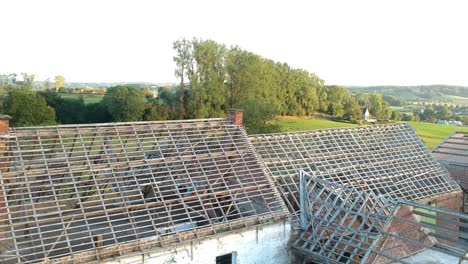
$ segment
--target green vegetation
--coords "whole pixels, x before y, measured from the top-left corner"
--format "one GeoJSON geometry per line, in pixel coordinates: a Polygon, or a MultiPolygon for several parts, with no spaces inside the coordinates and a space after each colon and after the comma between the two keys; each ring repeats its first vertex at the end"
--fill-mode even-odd
{"type": "Polygon", "coordinates": [[[243,109],[244,113],[244,124],[249,133],[253,134],[268,133],[279,132],[281,129],[280,125],[275,122],[273,122],[275,113],[274,109],[270,104],[260,101],[246,100],[248,101],[243,101],[237,104],[235,108],[243,109]]]}
{"type": "Polygon", "coordinates": [[[95,94],[82,94],[64,93],[60,93],[60,96],[64,99],[79,99],[81,96],[83,99],[85,104],[88,104],[97,103],[101,102],[104,96],[105,95],[95,94]]]}
{"type": "Polygon", "coordinates": [[[468,95],[467,97],[452,95],[446,97],[449,98],[451,100],[452,104],[457,105],[468,105],[468,95]]]}
{"type": "Polygon", "coordinates": [[[23,126],[46,125],[55,124],[55,112],[53,108],[47,105],[45,98],[36,93],[31,91],[27,88],[22,89],[17,89],[10,91],[4,102],[3,108],[5,113],[15,118],[10,121],[11,126],[23,126]]]}
{"type": "Polygon", "coordinates": [[[107,110],[111,116],[113,121],[121,122],[132,121],[141,121],[145,110],[145,100],[142,93],[132,87],[122,86],[118,86],[111,88],[109,88],[102,102],[107,110]]]}
{"type": "MultiPolygon", "coordinates": [[[[153,98],[153,88],[144,84],[118,85],[105,90],[92,88],[87,85],[80,90],[80,94],[67,93],[69,87],[63,76],[56,76],[54,85],[48,79],[39,87],[34,81],[35,76],[23,72],[17,80],[17,74],[0,74],[0,104],[4,113],[11,113],[13,119],[12,126],[18,126],[50,123],[50,119],[31,118],[30,114],[24,114],[14,97],[18,95],[18,91],[28,91],[31,100],[44,100],[58,124],[108,122],[225,117],[229,108],[240,108],[245,110],[245,124],[249,133],[266,133],[282,130],[302,130],[346,126],[354,126],[362,123],[362,108],[368,108],[371,122],[404,121],[418,121],[435,122],[439,119],[463,121],[468,124],[468,108],[439,103],[451,100],[461,102],[468,99],[468,88],[439,86],[415,87],[408,91],[408,87],[351,87],[355,94],[343,87],[325,85],[323,80],[314,74],[304,70],[293,68],[286,63],[278,62],[263,57],[235,46],[228,47],[211,40],[194,39],[190,40],[184,39],[173,42],[173,48],[175,52],[174,61],[176,65],[175,74],[180,81],[178,85],[163,87],[158,90],[158,98],[153,98]],[[299,123],[293,119],[274,120],[274,116],[312,116],[318,113],[338,121],[299,119],[299,123]],[[427,101],[440,99],[437,104],[428,104],[427,101]],[[416,100],[417,104],[408,105],[409,99],[416,100]]],[[[429,130],[419,131],[423,139],[432,147],[440,138],[429,130]]]]}
{"type": "MultiPolygon", "coordinates": [[[[454,96],[458,97],[458,99],[463,98],[468,98],[468,87],[443,85],[429,85],[425,86],[379,86],[357,87],[358,86],[348,87],[353,93],[379,93],[388,96],[392,96],[397,99],[409,101],[431,102],[454,103],[454,96]]],[[[393,103],[389,101],[393,106],[393,103]]]]}
{"type": "Polygon", "coordinates": [[[418,135],[428,147],[430,150],[442,142],[446,138],[455,131],[463,131],[468,132],[468,127],[464,127],[447,125],[442,125],[430,123],[420,122],[407,122],[414,127],[418,135]]]}
{"type": "Polygon", "coordinates": [[[356,124],[344,122],[339,122],[326,119],[317,118],[299,117],[283,117],[285,118],[280,118],[274,121],[274,123],[279,125],[282,131],[296,131],[313,130],[329,128],[348,127],[353,127],[358,125],[356,124]]]}

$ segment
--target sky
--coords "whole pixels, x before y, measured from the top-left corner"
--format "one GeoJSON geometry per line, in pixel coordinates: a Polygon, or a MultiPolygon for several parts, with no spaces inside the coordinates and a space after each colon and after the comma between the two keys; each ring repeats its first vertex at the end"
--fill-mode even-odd
{"type": "Polygon", "coordinates": [[[336,1],[332,0],[314,1],[254,1],[234,0],[158,1],[130,0],[126,1],[86,0],[40,0],[5,0],[0,2],[0,73],[26,72],[36,74],[38,79],[52,78],[56,75],[62,75],[70,82],[154,82],[159,83],[176,82],[172,43],[179,38],[192,38],[211,39],[228,46],[236,45],[270,59],[288,63],[291,67],[305,69],[316,74],[328,84],[345,85],[420,85],[433,84],[468,85],[468,17],[466,13],[468,2],[446,0],[434,1],[400,0],[384,1],[374,0],[336,1]]]}

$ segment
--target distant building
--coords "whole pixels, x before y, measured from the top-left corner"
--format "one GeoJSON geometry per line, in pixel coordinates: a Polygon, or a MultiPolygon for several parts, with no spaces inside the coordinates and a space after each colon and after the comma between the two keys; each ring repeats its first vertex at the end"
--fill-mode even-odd
{"type": "Polygon", "coordinates": [[[463,126],[463,123],[460,121],[448,121],[448,125],[450,125],[463,126]]]}
{"type": "Polygon", "coordinates": [[[72,90],[72,93],[77,94],[97,94],[104,95],[106,93],[106,89],[92,88],[94,87],[85,86],[87,87],[79,88],[72,90]]]}
{"type": "Polygon", "coordinates": [[[449,121],[441,119],[440,118],[437,122],[437,124],[448,125],[464,126],[462,125],[464,124],[460,121],[455,121],[453,120],[449,121]]]}
{"type": "Polygon", "coordinates": [[[370,116],[368,108],[361,108],[362,116],[362,120],[368,121],[370,118],[370,116]]]}
{"type": "Polygon", "coordinates": [[[440,124],[447,125],[448,123],[446,120],[440,119],[437,121],[437,124],[440,124]]]}

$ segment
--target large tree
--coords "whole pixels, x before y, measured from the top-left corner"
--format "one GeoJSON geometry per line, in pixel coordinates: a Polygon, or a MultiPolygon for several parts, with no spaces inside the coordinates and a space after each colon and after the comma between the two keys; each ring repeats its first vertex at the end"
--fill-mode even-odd
{"type": "Polygon", "coordinates": [[[185,93],[185,84],[188,71],[192,58],[192,43],[186,39],[182,39],[174,42],[173,44],[173,48],[176,52],[176,56],[173,57],[173,59],[176,64],[176,68],[175,73],[176,77],[180,78],[180,83],[176,91],[176,100],[177,101],[173,102],[174,116],[173,114],[174,119],[183,119],[187,115],[185,109],[186,102],[185,93]]]}
{"type": "Polygon", "coordinates": [[[210,40],[195,40],[192,42],[193,48],[193,59],[188,67],[188,74],[190,82],[190,87],[191,91],[188,105],[189,109],[190,117],[194,118],[219,117],[224,115],[226,99],[225,86],[225,69],[224,60],[226,52],[225,46],[210,40]]]}
{"type": "Polygon", "coordinates": [[[112,117],[113,121],[119,122],[124,121],[141,121],[145,110],[145,100],[143,96],[139,91],[132,87],[126,86],[117,86],[108,89],[106,94],[104,97],[102,102],[112,117]]]}
{"type": "Polygon", "coordinates": [[[55,88],[57,92],[60,88],[64,88],[65,86],[65,78],[62,76],[59,75],[55,76],[55,88]]]}
{"type": "Polygon", "coordinates": [[[4,112],[12,117],[10,124],[13,126],[23,126],[46,125],[50,125],[55,124],[55,112],[53,108],[47,105],[45,98],[38,94],[28,89],[12,89],[8,94],[6,99],[4,102],[4,112]]]}

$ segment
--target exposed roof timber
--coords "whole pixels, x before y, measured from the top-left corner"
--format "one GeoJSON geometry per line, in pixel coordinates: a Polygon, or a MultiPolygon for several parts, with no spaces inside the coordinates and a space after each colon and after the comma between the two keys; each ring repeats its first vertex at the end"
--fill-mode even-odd
{"type": "Polygon", "coordinates": [[[449,192],[459,190],[458,184],[450,178],[446,170],[433,158],[419,138],[412,127],[406,124],[395,124],[393,125],[365,126],[354,128],[346,128],[287,133],[256,135],[250,137],[251,141],[275,180],[291,213],[295,214],[298,210],[298,173],[301,169],[314,176],[342,184],[350,184],[362,190],[369,190],[395,199],[416,200],[422,200],[449,192]]]}
{"type": "Polygon", "coordinates": [[[4,140],[0,147],[0,179],[2,196],[6,201],[6,211],[0,209],[0,262],[5,264],[16,263],[34,263],[49,259],[71,258],[71,262],[77,261],[74,256],[86,256],[86,262],[98,262],[105,255],[113,256],[122,252],[121,247],[151,240],[154,244],[171,243],[200,238],[215,233],[232,230],[286,217],[287,210],[264,167],[259,161],[242,127],[233,125],[223,119],[179,121],[73,125],[11,129],[9,138],[4,140]]]}
{"type": "Polygon", "coordinates": [[[301,215],[307,223],[297,239],[293,244],[293,248],[307,258],[327,263],[366,263],[376,261],[406,263],[404,250],[396,248],[394,252],[392,247],[410,247],[435,251],[458,258],[460,260],[468,260],[468,234],[460,229],[468,227],[468,215],[462,214],[409,201],[395,201],[368,191],[361,191],[351,186],[338,184],[302,173],[301,182],[301,203],[301,215]],[[390,226],[396,223],[401,226],[407,226],[411,231],[425,233],[419,236],[412,232],[407,233],[402,230],[393,231],[390,226]],[[398,215],[398,210],[405,210],[410,213],[398,215]],[[385,246],[388,240],[392,241],[391,247],[385,246]]]}

